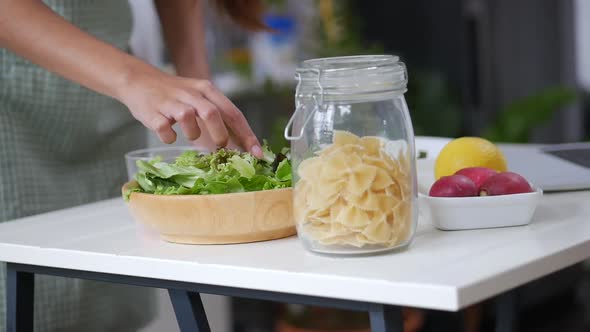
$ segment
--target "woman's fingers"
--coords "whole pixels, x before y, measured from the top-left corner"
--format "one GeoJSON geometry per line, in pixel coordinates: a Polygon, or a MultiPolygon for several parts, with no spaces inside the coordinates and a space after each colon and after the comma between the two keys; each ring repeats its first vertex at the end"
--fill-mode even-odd
{"type": "Polygon", "coordinates": [[[229,134],[225,124],[221,116],[219,109],[211,102],[201,96],[194,96],[191,100],[191,104],[196,110],[197,115],[201,118],[206,127],[211,139],[217,147],[226,147],[229,140],[229,134]]]}
{"type": "Polygon", "coordinates": [[[149,122],[149,126],[158,136],[163,143],[169,144],[173,143],[176,139],[176,134],[172,128],[172,124],[170,120],[162,114],[156,113],[149,122]]]}
{"type": "Polygon", "coordinates": [[[247,151],[259,158],[263,157],[260,143],[240,110],[208,81],[180,78],[176,77],[172,78],[165,76],[159,80],[144,79],[139,81],[139,89],[129,94],[125,103],[134,115],[150,128],[156,132],[162,142],[170,144],[176,141],[177,135],[172,126],[177,123],[189,141],[193,141],[201,136],[201,130],[208,132],[212,142],[218,147],[226,147],[230,141],[230,133],[233,134],[231,140],[243,147],[247,151]]]}
{"type": "Polygon", "coordinates": [[[187,105],[183,103],[177,103],[174,107],[170,112],[169,117],[171,117],[178,123],[184,134],[187,139],[191,141],[198,139],[201,135],[201,131],[198,125],[196,117],[197,115],[195,109],[191,106],[187,105]]]}
{"type": "Polygon", "coordinates": [[[258,140],[241,111],[226,97],[221,93],[208,81],[200,81],[196,83],[199,90],[210,102],[216,106],[223,120],[236,136],[238,140],[245,150],[250,152],[258,158],[262,158],[263,154],[258,140]]]}

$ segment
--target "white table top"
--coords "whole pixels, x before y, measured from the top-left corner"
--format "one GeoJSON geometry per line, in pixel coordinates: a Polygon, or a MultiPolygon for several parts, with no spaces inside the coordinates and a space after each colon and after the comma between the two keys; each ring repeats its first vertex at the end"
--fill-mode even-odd
{"type": "Polygon", "coordinates": [[[573,193],[545,195],[532,224],[524,227],[456,232],[442,232],[422,223],[411,247],[407,251],[379,256],[350,258],[333,258],[315,255],[305,251],[296,238],[249,244],[216,246],[198,246],[170,244],[144,235],[135,225],[120,198],[0,224],[0,261],[4,261],[64,268],[273,291],[446,310],[456,310],[580,261],[590,256],[590,192],[573,193]]]}
{"type": "Polygon", "coordinates": [[[545,195],[530,226],[511,228],[448,232],[439,231],[421,221],[414,241],[409,250],[380,256],[336,258],[315,255],[305,251],[296,237],[280,240],[250,244],[207,246],[170,244],[146,235],[134,223],[122,199],[114,199],[0,224],[0,261],[208,284],[399,305],[455,311],[590,257],[590,191],[545,195]]]}

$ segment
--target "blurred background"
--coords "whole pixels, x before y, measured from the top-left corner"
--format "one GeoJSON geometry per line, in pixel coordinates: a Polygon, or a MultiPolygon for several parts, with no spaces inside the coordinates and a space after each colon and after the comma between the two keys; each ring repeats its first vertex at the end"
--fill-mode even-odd
{"type": "MultiPolygon", "coordinates": [[[[265,22],[278,33],[246,33],[211,10],[207,11],[207,44],[214,83],[243,111],[260,138],[266,138],[276,149],[288,144],[283,138],[283,129],[294,108],[294,70],[300,60],[318,57],[385,53],[399,55],[408,66],[409,80],[407,99],[416,135],[456,137],[467,135],[483,136],[496,142],[553,143],[590,140],[590,116],[588,98],[590,87],[590,5],[589,0],[377,0],[365,1],[343,0],[269,0],[265,22]]],[[[338,311],[245,300],[208,297],[206,305],[214,330],[246,332],[257,331],[340,331],[345,327],[367,328],[367,317],[338,311]]],[[[521,331],[589,331],[590,325],[587,321],[590,290],[585,266],[580,264],[517,291],[521,331]]],[[[159,24],[151,1],[130,0],[135,16],[132,48],[138,56],[168,71],[173,71],[162,41],[159,24]]],[[[465,320],[476,319],[480,328],[466,331],[493,331],[494,306],[491,302],[458,314],[407,311],[407,319],[421,327],[418,331],[462,331],[465,320]]],[[[177,329],[164,292],[162,299],[162,313],[150,331],[173,331],[177,329]]],[[[150,136],[150,145],[159,145],[155,136],[150,136]]]]}

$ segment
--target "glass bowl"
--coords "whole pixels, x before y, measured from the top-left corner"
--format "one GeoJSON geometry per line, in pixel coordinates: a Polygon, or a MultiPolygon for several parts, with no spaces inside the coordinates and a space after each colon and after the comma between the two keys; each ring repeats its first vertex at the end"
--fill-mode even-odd
{"type": "Polygon", "coordinates": [[[137,161],[142,160],[147,161],[159,156],[165,162],[172,162],[181,154],[186,151],[196,151],[200,153],[208,153],[211,151],[207,151],[190,146],[171,146],[169,147],[162,147],[148,148],[131,151],[125,154],[125,158],[128,178],[129,181],[133,180],[135,175],[137,172],[137,161]]]}

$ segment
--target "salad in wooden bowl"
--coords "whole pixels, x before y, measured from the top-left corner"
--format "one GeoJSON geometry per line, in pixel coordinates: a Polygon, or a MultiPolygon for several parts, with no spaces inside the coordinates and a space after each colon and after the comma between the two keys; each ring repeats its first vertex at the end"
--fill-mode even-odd
{"type": "Polygon", "coordinates": [[[187,151],[179,155],[174,162],[166,163],[157,158],[147,161],[137,160],[138,171],[135,175],[135,180],[127,183],[123,186],[122,191],[131,213],[136,220],[156,230],[165,241],[192,244],[219,244],[253,242],[281,238],[296,234],[293,217],[291,181],[291,166],[288,148],[275,154],[264,145],[264,159],[258,159],[247,153],[223,149],[207,154],[196,151],[187,151]]]}

